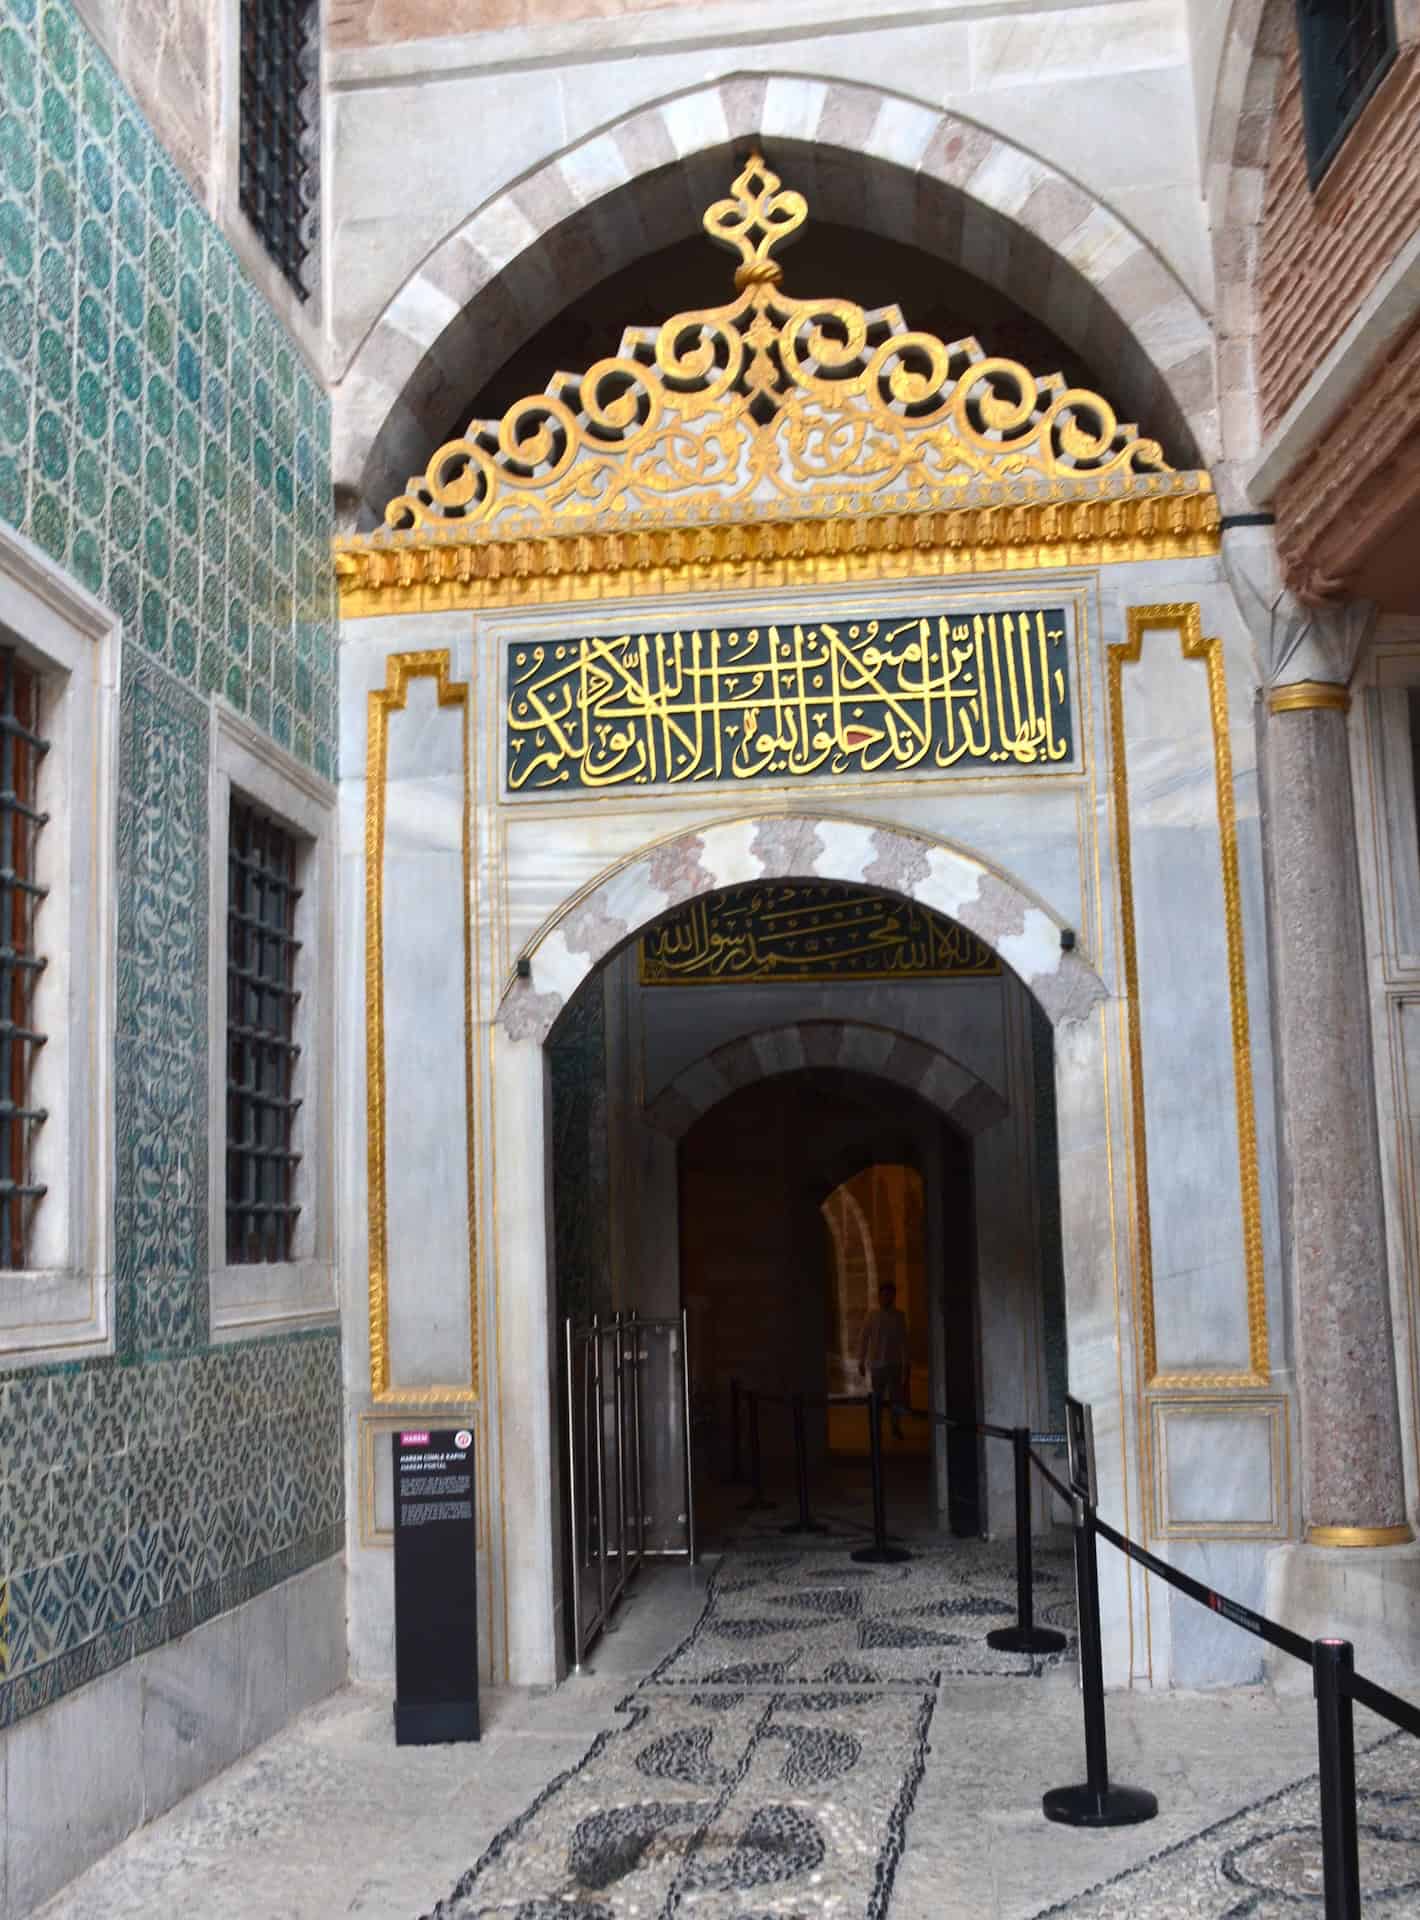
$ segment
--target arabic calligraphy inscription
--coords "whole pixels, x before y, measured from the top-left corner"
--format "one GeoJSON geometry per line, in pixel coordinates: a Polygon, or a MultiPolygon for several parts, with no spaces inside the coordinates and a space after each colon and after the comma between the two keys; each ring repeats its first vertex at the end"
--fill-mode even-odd
{"type": "Polygon", "coordinates": [[[1066,616],[1057,609],[882,618],[869,617],[724,628],[700,627],[510,645],[506,779],[508,791],[631,786],[947,769],[962,763],[1002,770],[1057,767],[1071,760],[1073,747],[1066,616]]]}
{"type": "Polygon", "coordinates": [[[640,980],[646,986],[775,981],[783,983],[995,975],[1001,971],[997,955],[967,929],[901,897],[838,883],[765,882],[701,895],[644,935],[640,943],[640,980]]]}

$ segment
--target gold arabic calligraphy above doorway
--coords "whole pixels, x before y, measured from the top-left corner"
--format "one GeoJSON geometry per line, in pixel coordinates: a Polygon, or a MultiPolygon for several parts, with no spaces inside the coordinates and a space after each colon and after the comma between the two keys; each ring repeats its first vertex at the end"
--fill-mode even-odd
{"type": "Polygon", "coordinates": [[[847,884],[780,881],[713,891],[687,904],[642,937],[638,953],[642,986],[780,984],[996,976],[1002,971],[999,957],[969,930],[905,898],[847,884]]]}
{"type": "Polygon", "coordinates": [[[1069,764],[1073,748],[1066,619],[1062,608],[880,619],[865,614],[829,620],[644,632],[509,644],[506,783],[508,791],[618,787],[947,769],[960,763],[1016,769],[1069,764]]]}

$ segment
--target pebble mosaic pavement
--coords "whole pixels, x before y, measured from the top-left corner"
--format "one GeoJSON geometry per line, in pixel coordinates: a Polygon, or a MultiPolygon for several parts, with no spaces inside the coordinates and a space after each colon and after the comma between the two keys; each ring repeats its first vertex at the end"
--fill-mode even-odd
{"type": "MultiPolygon", "coordinates": [[[[1010,1555],[997,1545],[957,1542],[888,1568],[855,1566],[844,1548],[728,1553],[711,1584],[700,1620],[619,1705],[630,1723],[600,1733],[581,1760],[552,1779],[525,1812],[501,1831],[451,1893],[421,1920],[648,1920],[686,1913],[704,1920],[882,1920],[889,1912],[942,1693],[963,1676],[1034,1677],[1075,1658],[1069,1557],[1045,1553],[1037,1566],[1038,1617],[1071,1635],[1066,1653],[1044,1659],[998,1654],[985,1646],[986,1631],[1014,1617],[1010,1555]]],[[[1036,1912],[1032,1920],[1286,1920],[1322,1911],[1317,1785],[1313,1775],[1254,1802],[1105,1881],[1036,1912]]],[[[1420,1915],[1420,1744],[1397,1734],[1358,1754],[1362,1886],[1367,1912],[1420,1915]]]]}
{"type": "MultiPolygon", "coordinates": [[[[858,1566],[844,1549],[729,1555],[710,1587],[704,1611],[692,1631],[621,1703],[630,1725],[601,1733],[578,1764],[556,1777],[425,1920],[553,1920],[573,1909],[587,1920],[694,1914],[702,1920],[787,1920],[796,1915],[886,1915],[915,1795],[925,1767],[940,1680],[948,1673],[1037,1675],[1060,1660],[996,1654],[984,1645],[986,1632],[1015,1618],[1010,1556],[998,1547],[958,1543],[895,1567],[858,1566]]],[[[1074,1621],[1063,1566],[1053,1560],[1037,1572],[1042,1586],[1061,1595],[1042,1611],[1068,1630],[1074,1621]]]]}
{"type": "MultiPolygon", "coordinates": [[[[1315,1775],[1249,1806],[1114,1879],[1042,1911],[1033,1920],[1237,1920],[1297,1920],[1308,1911],[1322,1914],[1322,1858],[1315,1775]]],[[[1420,1916],[1420,1742],[1396,1733],[1357,1755],[1359,1853],[1362,1902],[1367,1915],[1420,1916]]]]}

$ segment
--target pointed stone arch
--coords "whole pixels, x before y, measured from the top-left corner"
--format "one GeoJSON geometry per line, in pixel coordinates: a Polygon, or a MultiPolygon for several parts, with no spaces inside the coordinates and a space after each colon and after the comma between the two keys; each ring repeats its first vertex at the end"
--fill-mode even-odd
{"type": "Polygon", "coordinates": [[[1213,458],[1218,432],[1210,323],[1181,281],[1112,209],[1038,157],[972,121],[879,88],[785,74],[735,76],[672,97],[599,129],[485,203],[447,237],[403,286],[363,341],[336,393],[332,471],[348,517],[371,525],[446,435],[453,415],[491,376],[516,340],[528,337],[608,273],[698,229],[702,207],[722,190],[728,161],[758,141],[789,168],[824,220],[863,225],[952,259],[1015,298],[1090,363],[1109,366],[1119,410],[1193,466],[1213,458]]]}
{"type": "Polygon", "coordinates": [[[658,843],[617,863],[547,921],[524,951],[529,975],[514,979],[504,994],[497,1017],[508,1039],[544,1041],[565,1004],[600,964],[669,910],[710,891],[762,879],[828,880],[893,892],[953,919],[991,947],[1034,995],[1053,1024],[1080,1019],[1107,994],[1106,985],[1074,948],[1062,945],[1063,923],[1041,901],[963,848],[900,827],[834,815],[781,812],[712,823],[658,843]]]}
{"type": "Polygon", "coordinates": [[[974,1135],[1007,1116],[1008,1104],[1002,1095],[961,1063],[922,1040],[876,1023],[826,1018],[795,1021],[736,1037],[683,1068],[645,1110],[646,1122],[675,1140],[681,1138],[703,1115],[739,1089],[764,1080],[806,1070],[835,1068],[884,1080],[925,1101],[962,1132],[974,1135]]]}

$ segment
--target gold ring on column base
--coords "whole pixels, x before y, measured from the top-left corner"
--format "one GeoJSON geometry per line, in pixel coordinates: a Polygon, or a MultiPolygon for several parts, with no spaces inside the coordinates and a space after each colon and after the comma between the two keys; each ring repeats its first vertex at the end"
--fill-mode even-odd
{"type": "Polygon", "coordinates": [[[1308,1526],[1305,1536],[1306,1544],[1321,1547],[1346,1548],[1370,1548],[1394,1546],[1410,1542],[1414,1536],[1408,1523],[1384,1527],[1330,1526],[1308,1526]]]}
{"type": "Polygon", "coordinates": [[[1268,711],[1273,714],[1302,710],[1329,709],[1348,712],[1351,704],[1351,696],[1347,687],[1334,683],[1308,680],[1271,689],[1267,696],[1268,711]]]}

